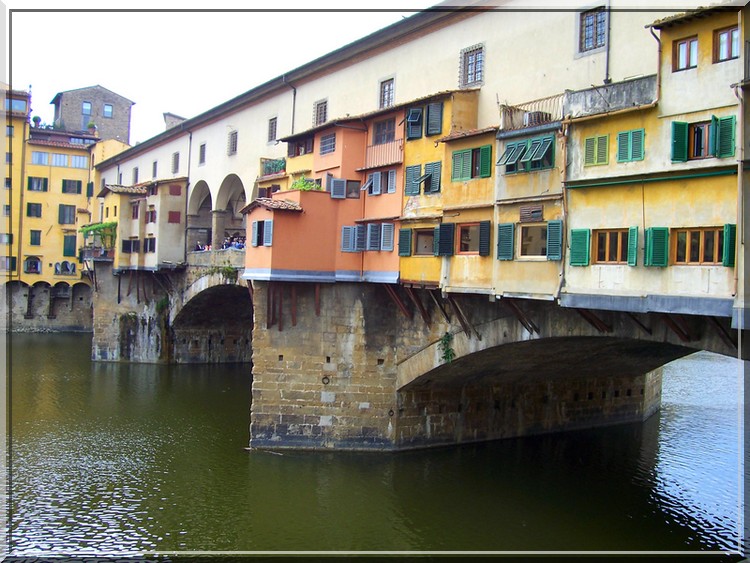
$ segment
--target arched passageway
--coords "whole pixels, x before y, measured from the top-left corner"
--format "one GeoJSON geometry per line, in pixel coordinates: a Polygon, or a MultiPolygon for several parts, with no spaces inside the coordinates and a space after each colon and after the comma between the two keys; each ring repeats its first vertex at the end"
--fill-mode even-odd
{"type": "Polygon", "coordinates": [[[246,287],[228,284],[210,287],[197,294],[184,305],[172,322],[171,331],[171,339],[172,343],[171,358],[175,363],[207,363],[252,362],[252,352],[253,304],[246,287]]]}

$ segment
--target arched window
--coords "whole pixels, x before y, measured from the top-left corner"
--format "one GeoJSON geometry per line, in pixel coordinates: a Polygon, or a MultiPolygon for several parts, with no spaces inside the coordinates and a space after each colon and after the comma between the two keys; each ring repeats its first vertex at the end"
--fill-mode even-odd
{"type": "Polygon", "coordinates": [[[25,259],[24,264],[24,272],[28,273],[41,274],[41,262],[39,258],[34,256],[30,256],[25,259]]]}

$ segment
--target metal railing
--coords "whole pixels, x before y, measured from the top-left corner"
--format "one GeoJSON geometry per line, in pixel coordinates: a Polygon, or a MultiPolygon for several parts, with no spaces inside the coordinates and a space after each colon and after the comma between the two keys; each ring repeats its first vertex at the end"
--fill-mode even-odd
{"type": "Polygon", "coordinates": [[[562,120],[564,94],[556,95],[512,106],[506,105],[500,105],[500,130],[510,130],[536,126],[551,122],[562,120]]]}
{"type": "Polygon", "coordinates": [[[365,168],[374,168],[403,162],[403,141],[399,139],[390,142],[367,146],[366,151],[365,164],[365,168]]]}

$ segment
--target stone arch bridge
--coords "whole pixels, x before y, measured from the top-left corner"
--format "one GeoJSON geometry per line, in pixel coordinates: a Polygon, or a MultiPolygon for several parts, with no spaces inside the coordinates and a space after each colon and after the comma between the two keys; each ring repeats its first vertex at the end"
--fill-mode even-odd
{"type": "Polygon", "coordinates": [[[477,441],[643,420],[659,409],[662,365],[700,349],[738,357],[738,336],[729,318],[565,308],[554,302],[517,299],[492,300],[483,295],[454,294],[382,284],[261,282],[242,281],[243,252],[229,250],[190,253],[187,267],[170,273],[122,272],[116,276],[98,275],[94,300],[93,360],[149,362],[252,362],[251,448],[394,450],[477,441]]]}

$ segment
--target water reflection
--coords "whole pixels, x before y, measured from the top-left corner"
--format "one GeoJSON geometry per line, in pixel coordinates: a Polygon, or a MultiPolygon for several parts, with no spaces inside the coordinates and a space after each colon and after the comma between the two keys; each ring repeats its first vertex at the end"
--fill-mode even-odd
{"type": "Polygon", "coordinates": [[[251,377],[247,366],[136,366],[89,363],[89,338],[79,335],[13,335],[12,364],[12,496],[11,547],[17,555],[68,553],[131,553],[156,551],[317,550],[616,550],[693,551],[736,547],[739,490],[736,361],[702,354],[669,368],[664,378],[664,403],[661,413],[643,424],[394,455],[340,453],[246,452],[251,377]]]}

